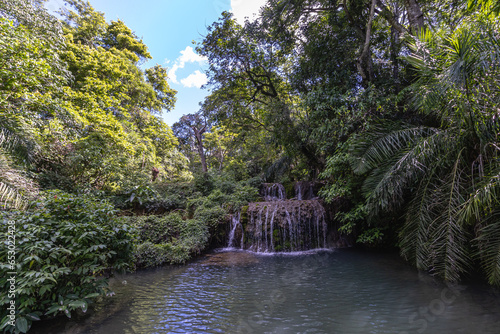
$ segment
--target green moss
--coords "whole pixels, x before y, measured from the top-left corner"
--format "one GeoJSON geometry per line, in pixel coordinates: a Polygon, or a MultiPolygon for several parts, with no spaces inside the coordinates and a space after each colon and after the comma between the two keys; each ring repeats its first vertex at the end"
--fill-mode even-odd
{"type": "Polygon", "coordinates": [[[247,205],[242,207],[241,206],[241,210],[240,221],[243,227],[245,227],[248,221],[248,214],[247,214],[249,206],[247,205]]]}
{"type": "Polygon", "coordinates": [[[273,237],[275,242],[281,241],[280,240],[279,230],[278,229],[274,229],[273,232],[273,237]]]}
{"type": "Polygon", "coordinates": [[[294,187],[295,183],[293,182],[284,182],[283,185],[285,189],[286,197],[287,198],[289,199],[294,197],[295,196],[295,192],[294,187]]]}

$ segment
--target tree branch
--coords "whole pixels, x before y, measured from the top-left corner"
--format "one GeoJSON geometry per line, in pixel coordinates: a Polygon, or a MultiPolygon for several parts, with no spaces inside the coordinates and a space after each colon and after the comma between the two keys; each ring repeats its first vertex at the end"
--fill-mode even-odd
{"type": "Polygon", "coordinates": [[[362,29],[358,26],[353,18],[350,13],[348,8],[346,0],[343,0],[343,2],[342,7],[343,7],[346,14],[348,20],[351,24],[358,36],[362,39],[365,37],[365,34],[362,29]]]}
{"type": "Polygon", "coordinates": [[[388,23],[395,29],[400,33],[404,33],[406,30],[407,32],[406,28],[397,21],[397,17],[394,14],[382,1],[383,0],[376,0],[377,7],[381,10],[380,15],[385,18],[388,23]]]}

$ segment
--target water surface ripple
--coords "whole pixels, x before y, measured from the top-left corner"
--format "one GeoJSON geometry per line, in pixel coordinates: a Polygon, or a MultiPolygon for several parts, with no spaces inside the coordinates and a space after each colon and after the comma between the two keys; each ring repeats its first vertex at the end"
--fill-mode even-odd
{"type": "Polygon", "coordinates": [[[94,314],[78,322],[57,325],[63,328],[39,326],[38,332],[103,334],[114,333],[257,333],[394,333],[398,334],[417,333],[500,333],[500,300],[494,289],[485,286],[471,285],[449,286],[409,267],[396,256],[348,250],[288,255],[263,255],[241,251],[216,253],[186,266],[161,268],[118,277],[111,283],[116,294],[112,301],[99,306],[94,314]]]}

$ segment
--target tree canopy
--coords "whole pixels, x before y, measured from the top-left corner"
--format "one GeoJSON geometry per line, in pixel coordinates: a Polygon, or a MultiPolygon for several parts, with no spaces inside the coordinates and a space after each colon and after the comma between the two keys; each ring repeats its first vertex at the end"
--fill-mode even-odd
{"type": "Polygon", "coordinates": [[[89,3],[78,0],[69,0],[69,9],[62,10],[63,20],[59,21],[45,11],[42,2],[26,1],[2,2],[0,9],[2,13],[2,72],[0,115],[2,131],[30,142],[30,159],[28,168],[36,173],[34,180],[42,188],[57,188],[73,191],[77,189],[98,189],[117,190],[126,188],[136,181],[128,180],[130,175],[143,180],[148,179],[152,167],[160,168],[164,177],[171,179],[182,174],[185,162],[172,170],[169,160],[183,161],[175,156],[181,154],[176,150],[177,140],[171,130],[161,118],[161,114],[172,109],[175,103],[175,91],[170,88],[167,79],[167,70],[159,64],[143,71],[138,65],[142,60],[151,58],[146,45],[121,21],[107,23],[103,13],[95,11],[89,3]],[[167,176],[166,165],[170,165],[167,176]]]}

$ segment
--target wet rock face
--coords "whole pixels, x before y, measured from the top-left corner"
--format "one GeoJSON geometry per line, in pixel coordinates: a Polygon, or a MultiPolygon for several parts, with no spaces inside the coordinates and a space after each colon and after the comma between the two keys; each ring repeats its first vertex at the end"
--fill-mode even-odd
{"type": "Polygon", "coordinates": [[[250,203],[247,213],[247,223],[244,231],[245,235],[244,240],[244,248],[259,252],[292,251],[300,251],[318,248],[326,248],[326,243],[327,227],[325,210],[319,201],[315,200],[287,200],[285,201],[274,201],[250,203]]]}

